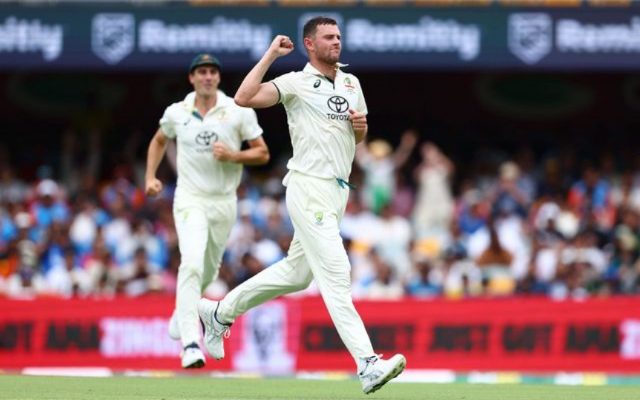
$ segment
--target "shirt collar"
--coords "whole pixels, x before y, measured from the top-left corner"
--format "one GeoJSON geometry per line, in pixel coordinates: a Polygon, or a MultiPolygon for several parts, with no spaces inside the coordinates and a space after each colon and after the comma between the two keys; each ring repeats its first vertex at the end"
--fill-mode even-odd
{"type": "MultiPolygon", "coordinates": [[[[183,101],[183,105],[188,112],[192,112],[196,110],[195,103],[196,96],[195,91],[188,93],[183,101]]],[[[220,90],[217,90],[217,99],[216,106],[211,110],[214,110],[220,107],[225,107],[229,105],[233,100],[220,90]]]]}
{"type": "MultiPolygon", "coordinates": [[[[307,63],[303,70],[303,72],[319,76],[325,76],[320,71],[308,62],[307,63]]],[[[338,62],[337,64],[336,62],[336,69],[338,73],[342,72],[340,68],[346,67],[349,65],[347,64],[343,64],[338,62]]]]}

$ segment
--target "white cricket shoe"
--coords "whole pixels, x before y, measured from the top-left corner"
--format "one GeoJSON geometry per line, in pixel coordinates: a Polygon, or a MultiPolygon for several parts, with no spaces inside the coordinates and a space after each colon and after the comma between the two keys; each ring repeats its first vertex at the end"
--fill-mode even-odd
{"type": "Polygon", "coordinates": [[[373,356],[362,360],[359,366],[360,371],[357,373],[362,384],[362,389],[365,394],[369,394],[375,392],[392,379],[398,376],[404,369],[406,365],[406,359],[402,354],[397,354],[387,360],[382,359],[381,356],[373,356]]]}
{"type": "Polygon", "coordinates": [[[212,301],[203,298],[198,301],[198,313],[200,318],[204,325],[204,345],[210,355],[217,360],[224,358],[224,350],[223,339],[230,337],[230,330],[231,324],[224,324],[220,322],[217,317],[217,311],[219,306],[219,302],[212,301]]]}
{"type": "Polygon", "coordinates": [[[182,360],[181,358],[182,367],[186,369],[190,369],[201,368],[205,366],[205,356],[196,343],[192,343],[184,348],[182,352],[182,360]]]}
{"type": "Polygon", "coordinates": [[[177,310],[174,310],[168,324],[168,333],[170,338],[174,340],[180,340],[181,338],[178,321],[177,314],[177,310]]]}

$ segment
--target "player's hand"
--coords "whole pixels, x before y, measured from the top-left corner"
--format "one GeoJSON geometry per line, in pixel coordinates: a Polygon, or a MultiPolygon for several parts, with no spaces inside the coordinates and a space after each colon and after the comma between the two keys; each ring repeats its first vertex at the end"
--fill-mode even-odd
{"type": "Polygon", "coordinates": [[[215,159],[219,161],[228,162],[235,162],[235,152],[231,151],[223,142],[218,141],[213,144],[213,154],[215,159]]]}
{"type": "Polygon", "coordinates": [[[147,196],[151,196],[152,197],[157,195],[162,191],[163,187],[163,186],[162,182],[158,179],[154,177],[152,178],[147,178],[145,184],[145,192],[147,196]]]}
{"type": "Polygon", "coordinates": [[[349,116],[353,129],[356,134],[365,134],[368,126],[367,121],[366,114],[356,111],[352,109],[349,109],[350,116],[349,116]]]}
{"type": "Polygon", "coordinates": [[[281,57],[286,55],[293,51],[294,47],[293,43],[289,37],[284,35],[277,35],[273,40],[270,46],[267,51],[269,53],[276,57],[281,57]]]}

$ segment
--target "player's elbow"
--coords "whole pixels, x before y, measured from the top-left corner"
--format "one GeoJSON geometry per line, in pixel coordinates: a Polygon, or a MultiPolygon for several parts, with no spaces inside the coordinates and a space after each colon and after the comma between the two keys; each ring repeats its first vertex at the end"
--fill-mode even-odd
{"type": "Polygon", "coordinates": [[[234,97],[234,101],[238,106],[243,107],[248,107],[250,99],[240,93],[236,93],[234,97]]]}

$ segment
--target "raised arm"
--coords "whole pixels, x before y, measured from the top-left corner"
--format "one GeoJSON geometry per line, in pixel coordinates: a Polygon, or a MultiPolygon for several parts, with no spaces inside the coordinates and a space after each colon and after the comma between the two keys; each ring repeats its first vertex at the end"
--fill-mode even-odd
{"type": "Polygon", "coordinates": [[[234,97],[235,103],[242,107],[261,108],[265,108],[275,105],[279,100],[279,96],[278,89],[271,83],[262,83],[265,74],[275,60],[280,57],[288,54],[293,50],[294,46],[289,37],[282,35],[278,35],[274,39],[264,55],[243,80],[234,97]]]}
{"type": "Polygon", "coordinates": [[[412,130],[408,130],[402,135],[401,139],[400,144],[393,154],[393,158],[394,164],[396,168],[401,168],[405,164],[412,152],[414,148],[417,141],[418,136],[417,132],[412,130]]]}

